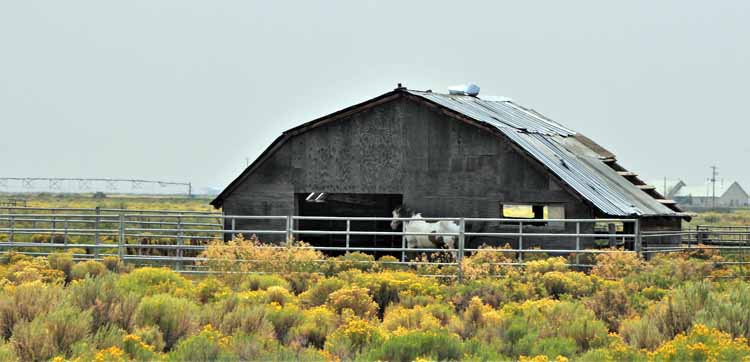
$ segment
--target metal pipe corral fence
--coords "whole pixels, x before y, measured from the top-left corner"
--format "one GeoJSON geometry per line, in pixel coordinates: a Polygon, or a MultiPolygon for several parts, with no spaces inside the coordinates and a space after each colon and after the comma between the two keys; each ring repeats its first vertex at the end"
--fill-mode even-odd
{"type": "Polygon", "coordinates": [[[692,230],[676,230],[644,232],[639,219],[520,219],[498,218],[422,218],[425,222],[448,221],[456,223],[456,232],[412,232],[400,230],[360,230],[353,226],[359,221],[410,221],[412,218],[297,216],[275,215],[252,216],[190,211],[51,208],[1,208],[0,221],[0,253],[14,252],[40,256],[61,250],[71,250],[76,259],[96,259],[116,255],[128,262],[170,266],[181,272],[197,274],[203,271],[196,269],[196,262],[203,261],[198,255],[213,240],[227,240],[239,234],[276,236],[287,240],[326,236],[333,241],[328,245],[316,245],[309,248],[328,253],[342,253],[361,252],[399,255],[398,261],[388,262],[408,266],[423,264],[456,266],[458,279],[462,276],[462,261],[467,255],[481,251],[504,253],[514,258],[513,265],[524,266],[529,255],[542,254],[568,256],[568,265],[585,268],[592,266],[591,257],[598,254],[616,252],[612,247],[622,247],[645,258],[658,254],[711,249],[742,255],[739,261],[726,261],[733,264],[749,264],[744,256],[750,249],[750,228],[700,226],[692,230]],[[409,248],[406,241],[437,236],[453,241],[444,247],[424,248],[409,248]],[[300,228],[300,220],[339,222],[343,226],[336,230],[300,228]],[[408,254],[415,253],[444,253],[451,256],[449,262],[414,261],[408,254]],[[399,245],[357,244],[356,239],[364,236],[376,238],[399,237],[399,245]],[[250,221],[276,221],[279,227],[254,228],[242,226],[250,221]],[[466,225],[492,224],[494,231],[471,231],[466,225]],[[480,247],[477,240],[496,246],[508,241],[516,246],[488,249],[480,247]],[[664,245],[649,241],[665,239],[680,241],[664,245]],[[618,231],[613,224],[622,226],[618,231]]]}

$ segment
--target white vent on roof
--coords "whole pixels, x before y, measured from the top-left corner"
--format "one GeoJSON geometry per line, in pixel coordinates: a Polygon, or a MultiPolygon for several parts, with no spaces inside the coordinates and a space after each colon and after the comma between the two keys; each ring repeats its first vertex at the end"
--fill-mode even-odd
{"type": "Polygon", "coordinates": [[[449,94],[459,95],[463,95],[476,96],[480,93],[480,87],[475,84],[469,83],[462,85],[452,86],[448,88],[449,94]]]}

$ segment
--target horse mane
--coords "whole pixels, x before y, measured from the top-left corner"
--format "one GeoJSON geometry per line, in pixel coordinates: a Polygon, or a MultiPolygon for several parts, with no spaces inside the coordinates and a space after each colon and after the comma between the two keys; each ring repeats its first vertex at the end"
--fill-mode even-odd
{"type": "Polygon", "coordinates": [[[395,209],[399,210],[399,216],[404,217],[412,217],[417,213],[413,209],[404,204],[400,205],[395,209]]]}

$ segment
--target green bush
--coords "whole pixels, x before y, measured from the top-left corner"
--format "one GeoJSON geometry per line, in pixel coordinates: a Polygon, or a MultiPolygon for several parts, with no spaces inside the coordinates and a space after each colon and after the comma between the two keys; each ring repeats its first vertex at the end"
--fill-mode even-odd
{"type": "Polygon", "coordinates": [[[597,318],[607,323],[609,330],[614,332],[618,330],[620,321],[626,318],[634,312],[629,303],[628,295],[629,293],[623,282],[612,282],[608,281],[603,283],[599,290],[594,293],[591,297],[584,300],[585,305],[594,312],[597,318]]]}
{"type": "Polygon", "coordinates": [[[0,295],[0,330],[4,338],[10,338],[15,324],[21,321],[31,321],[36,317],[56,308],[64,298],[66,293],[59,284],[46,284],[38,281],[28,283],[24,283],[13,288],[6,288],[0,295]]]}
{"type": "Polygon", "coordinates": [[[461,339],[455,335],[447,332],[448,331],[411,331],[401,335],[394,336],[388,339],[381,345],[365,353],[368,360],[396,361],[405,362],[413,361],[419,357],[426,357],[438,361],[443,361],[460,360],[463,355],[463,345],[461,339]]]}
{"type": "Polygon", "coordinates": [[[108,272],[107,268],[103,263],[93,260],[90,260],[82,262],[76,263],[72,268],[70,272],[70,277],[72,280],[83,279],[87,277],[97,277],[103,275],[108,272]]]}
{"type": "Polygon", "coordinates": [[[287,342],[292,330],[303,322],[304,318],[303,312],[295,305],[287,305],[282,307],[276,304],[267,308],[266,318],[270,321],[273,326],[277,340],[283,342],[287,342]]]}
{"type": "Polygon", "coordinates": [[[123,270],[123,265],[119,257],[117,256],[104,256],[102,262],[106,267],[108,270],[115,273],[121,271],[122,268],[123,270]]]}
{"type": "Polygon", "coordinates": [[[210,326],[207,326],[199,333],[181,340],[173,351],[168,355],[168,360],[177,362],[188,361],[198,362],[221,361],[235,361],[238,357],[232,353],[229,348],[230,338],[224,335],[210,326]]]}
{"type": "Polygon", "coordinates": [[[12,344],[11,344],[4,340],[0,339],[0,361],[12,362],[16,362],[21,361],[13,348],[12,344]]]}
{"type": "Polygon", "coordinates": [[[266,298],[269,303],[275,303],[283,306],[294,301],[295,297],[286,289],[282,287],[278,286],[270,286],[266,291],[266,298]]]}
{"type": "MultiPolygon", "coordinates": [[[[236,308],[222,315],[218,325],[220,330],[227,334],[233,334],[242,333],[247,335],[251,335],[273,337],[275,332],[274,326],[267,317],[267,309],[265,306],[253,305],[241,305],[236,308]]],[[[281,327],[281,323],[278,319],[277,322],[281,327]]]]}
{"type": "Polygon", "coordinates": [[[10,342],[13,347],[15,353],[22,361],[46,361],[50,359],[59,352],[55,349],[55,345],[50,334],[46,330],[46,326],[43,320],[41,318],[30,321],[22,320],[15,325],[10,342]]]}
{"type": "Polygon", "coordinates": [[[321,280],[299,295],[299,297],[303,304],[307,306],[319,306],[325,304],[330,294],[344,287],[345,282],[336,278],[327,278],[321,280]]]}
{"type": "Polygon", "coordinates": [[[152,325],[137,328],[133,331],[132,335],[137,337],[137,340],[142,342],[150,346],[153,346],[155,351],[160,351],[164,350],[165,344],[163,335],[158,326],[152,325]]]}
{"type": "Polygon", "coordinates": [[[198,302],[202,304],[208,303],[216,300],[220,294],[226,294],[230,292],[230,289],[220,280],[216,278],[212,277],[208,277],[199,282],[195,287],[195,292],[198,302]]]}
{"type": "Polygon", "coordinates": [[[265,290],[273,286],[279,286],[288,290],[291,288],[289,282],[279,275],[273,274],[250,274],[246,275],[243,275],[239,285],[238,290],[265,290]]]}
{"type": "Polygon", "coordinates": [[[467,307],[473,297],[478,297],[484,302],[495,308],[497,308],[509,302],[521,302],[525,300],[541,298],[545,292],[541,286],[537,286],[538,283],[528,283],[512,278],[491,278],[487,279],[478,279],[454,285],[449,287],[448,298],[460,311],[467,307]]]}
{"type": "Polygon", "coordinates": [[[690,282],[674,290],[662,300],[652,305],[644,313],[639,321],[630,321],[621,328],[621,334],[628,343],[637,348],[653,348],[679,334],[687,331],[693,324],[696,317],[709,300],[710,284],[706,282],[690,282]],[[653,332],[655,327],[658,333],[653,332]]]}
{"type": "Polygon", "coordinates": [[[13,335],[10,340],[18,356],[25,361],[45,361],[57,354],[69,354],[74,343],[78,342],[89,335],[91,326],[91,315],[87,312],[83,312],[78,309],[68,305],[63,305],[48,314],[39,315],[30,322],[24,321],[19,322],[14,328],[13,335]]]}
{"type": "Polygon", "coordinates": [[[65,274],[68,281],[71,280],[71,270],[74,264],[73,258],[72,254],[68,253],[52,253],[48,255],[48,261],[51,268],[62,271],[65,274]]]}
{"type": "Polygon", "coordinates": [[[697,316],[697,321],[709,327],[712,327],[728,333],[733,337],[742,337],[750,339],[750,286],[746,283],[732,283],[730,289],[725,293],[712,293],[706,302],[705,307],[697,316]]]}
{"type": "Polygon", "coordinates": [[[576,341],[568,337],[548,337],[540,339],[534,343],[531,349],[531,355],[544,355],[552,360],[559,356],[564,356],[570,358],[577,352],[577,346],[576,341]]]}
{"type": "Polygon", "coordinates": [[[284,275],[284,279],[289,283],[289,290],[297,295],[306,291],[313,285],[323,278],[319,273],[301,272],[291,272],[284,275]]]}
{"type": "Polygon", "coordinates": [[[68,289],[70,293],[70,299],[75,305],[84,310],[91,310],[93,317],[93,327],[95,331],[102,326],[110,323],[114,323],[122,329],[128,330],[131,327],[134,313],[139,303],[140,299],[137,294],[128,294],[117,288],[117,275],[109,273],[97,278],[87,278],[70,283],[68,289]]]}
{"type": "Polygon", "coordinates": [[[632,346],[636,348],[640,348],[653,349],[663,342],[668,339],[650,319],[644,319],[637,317],[636,318],[628,319],[621,322],[620,333],[627,342],[632,346]]]}
{"type": "Polygon", "coordinates": [[[135,324],[140,327],[153,325],[158,326],[164,337],[165,345],[165,350],[170,350],[177,342],[181,338],[187,335],[197,327],[197,318],[198,306],[191,301],[187,299],[175,297],[168,294],[156,294],[158,295],[144,297],[141,301],[135,313],[135,324]]]}

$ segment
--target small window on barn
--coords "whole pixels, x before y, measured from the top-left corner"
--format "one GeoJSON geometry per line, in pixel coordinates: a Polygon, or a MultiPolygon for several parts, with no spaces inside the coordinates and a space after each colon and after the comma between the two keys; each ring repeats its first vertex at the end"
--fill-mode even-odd
{"type": "Polygon", "coordinates": [[[520,204],[501,204],[501,217],[505,218],[524,219],[542,219],[544,210],[543,206],[538,205],[520,204]]]}
{"type": "MultiPolygon", "coordinates": [[[[536,220],[545,219],[565,219],[565,212],[564,205],[560,205],[552,204],[548,205],[538,204],[526,204],[504,203],[500,205],[500,218],[536,220]]],[[[547,222],[526,222],[525,225],[538,226],[546,226],[555,229],[565,229],[565,223],[561,221],[549,221],[547,222]]]]}
{"type": "Polygon", "coordinates": [[[314,192],[312,192],[306,197],[305,201],[308,202],[312,202],[321,203],[326,201],[327,195],[326,193],[314,192]]]}

